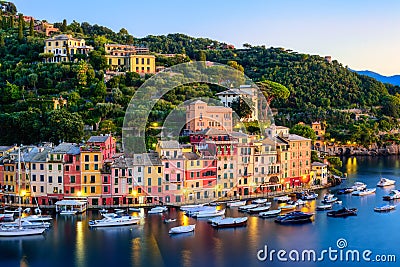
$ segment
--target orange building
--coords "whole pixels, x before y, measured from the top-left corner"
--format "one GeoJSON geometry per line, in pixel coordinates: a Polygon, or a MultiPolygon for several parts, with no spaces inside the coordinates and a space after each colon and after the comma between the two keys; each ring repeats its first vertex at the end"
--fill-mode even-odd
{"type": "Polygon", "coordinates": [[[218,106],[209,106],[206,102],[199,100],[193,102],[186,107],[186,129],[192,132],[200,131],[209,128],[228,131],[228,132],[232,132],[232,109],[228,107],[218,106]]]}

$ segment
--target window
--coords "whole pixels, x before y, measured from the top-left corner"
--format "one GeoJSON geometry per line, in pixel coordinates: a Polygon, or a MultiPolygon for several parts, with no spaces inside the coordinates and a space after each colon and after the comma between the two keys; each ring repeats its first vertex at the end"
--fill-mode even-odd
{"type": "Polygon", "coordinates": [[[162,182],[162,180],[159,176],[158,181],[158,185],[160,186],[162,182]]]}
{"type": "Polygon", "coordinates": [[[32,169],[35,170],[36,170],[36,164],[32,164],[32,169]]]}
{"type": "Polygon", "coordinates": [[[69,172],[69,166],[66,166],[65,169],[66,172],[69,172]]]}
{"type": "Polygon", "coordinates": [[[165,174],[165,180],[168,181],[169,181],[169,174],[165,174]]]}
{"type": "Polygon", "coordinates": [[[158,173],[159,173],[163,172],[161,170],[163,169],[160,167],[158,167],[158,173]]]}
{"type": "Polygon", "coordinates": [[[44,175],[40,175],[40,182],[44,182],[44,175]]]}
{"type": "Polygon", "coordinates": [[[180,168],[181,166],[181,162],[177,162],[177,167],[180,168]]]}
{"type": "Polygon", "coordinates": [[[91,189],[91,193],[96,193],[96,189],[95,191],[96,187],[92,186],[91,189]]]}
{"type": "Polygon", "coordinates": [[[73,187],[71,187],[71,194],[74,194],[75,192],[75,188],[73,187]]]}
{"type": "Polygon", "coordinates": [[[137,179],[139,184],[140,183],[142,182],[141,177],[138,177],[137,179]]]}
{"type": "Polygon", "coordinates": [[[80,171],[80,166],[78,165],[76,165],[76,171],[80,171]]]}
{"type": "Polygon", "coordinates": [[[53,182],[52,177],[53,176],[49,176],[48,178],[48,182],[51,183],[53,182]]]}
{"type": "Polygon", "coordinates": [[[61,171],[62,169],[62,165],[60,164],[58,164],[58,171],[61,171]]]}
{"type": "Polygon", "coordinates": [[[89,164],[85,164],[85,170],[89,170],[89,164]]]}
{"type": "Polygon", "coordinates": [[[99,168],[98,169],[98,164],[94,164],[94,170],[98,170],[99,168]]]}
{"type": "Polygon", "coordinates": [[[148,178],[148,186],[151,186],[151,178],[148,178]]]}
{"type": "Polygon", "coordinates": [[[49,164],[49,169],[51,172],[52,168],[52,164],[49,164]]]}
{"type": "Polygon", "coordinates": [[[84,192],[86,195],[87,191],[87,187],[84,187],[84,192]]]}
{"type": "Polygon", "coordinates": [[[169,168],[169,163],[167,162],[166,161],[165,166],[166,169],[169,168]]]}
{"type": "Polygon", "coordinates": [[[148,173],[151,174],[151,167],[148,167],[148,173]]]}
{"type": "Polygon", "coordinates": [[[162,189],[161,187],[158,187],[158,191],[159,193],[163,190],[162,189]]]}
{"type": "Polygon", "coordinates": [[[62,176],[58,176],[58,183],[62,183],[62,176]]]}
{"type": "Polygon", "coordinates": [[[75,183],[76,181],[76,180],[75,176],[71,176],[70,179],[70,180],[71,183],[75,183]]]}
{"type": "Polygon", "coordinates": [[[191,178],[194,178],[194,172],[191,172],[190,175],[191,178]]]}
{"type": "Polygon", "coordinates": [[[43,193],[44,191],[44,186],[41,186],[40,188],[40,192],[43,193]]]}
{"type": "Polygon", "coordinates": [[[115,178],[114,180],[114,184],[117,185],[118,183],[118,178],[115,178]]]}
{"type": "Polygon", "coordinates": [[[148,193],[151,193],[152,192],[151,188],[148,188],[148,193]]]}
{"type": "Polygon", "coordinates": [[[32,177],[32,181],[36,181],[36,174],[33,174],[32,177]]]}
{"type": "Polygon", "coordinates": [[[169,185],[166,185],[165,187],[165,191],[168,191],[169,189],[169,185]]]}
{"type": "Polygon", "coordinates": [[[119,173],[118,169],[115,169],[114,172],[114,176],[117,177],[118,177],[118,171],[119,173]]]}
{"type": "Polygon", "coordinates": [[[95,177],[93,174],[90,178],[90,183],[95,183],[95,177]]]}
{"type": "Polygon", "coordinates": [[[122,176],[125,176],[126,172],[126,170],[124,169],[122,169],[122,176]]]}
{"type": "Polygon", "coordinates": [[[138,172],[142,172],[141,167],[138,167],[138,172]]]}
{"type": "Polygon", "coordinates": [[[34,186],[32,188],[34,193],[35,191],[36,193],[36,186],[34,186]]]}
{"type": "Polygon", "coordinates": [[[108,193],[108,186],[104,186],[103,192],[104,191],[106,193],[108,193]]]}
{"type": "Polygon", "coordinates": [[[88,162],[89,160],[89,155],[85,155],[85,162],[88,162]]]}
{"type": "Polygon", "coordinates": [[[87,183],[87,176],[85,174],[84,179],[84,183],[87,183]]]}
{"type": "Polygon", "coordinates": [[[108,176],[104,176],[104,183],[108,183],[108,176]]]}

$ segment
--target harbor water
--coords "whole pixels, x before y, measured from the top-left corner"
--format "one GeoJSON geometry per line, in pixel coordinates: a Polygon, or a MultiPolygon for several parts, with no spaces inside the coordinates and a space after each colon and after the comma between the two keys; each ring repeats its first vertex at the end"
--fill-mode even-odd
{"type": "MultiPolygon", "coordinates": [[[[163,223],[162,215],[148,215],[146,211],[131,214],[144,216],[139,225],[107,228],[90,229],[88,225],[89,220],[102,218],[98,211],[89,211],[85,214],[74,216],[55,216],[52,227],[42,236],[19,238],[0,238],[0,266],[61,267],[77,266],[81,267],[122,266],[209,266],[331,266],[399,266],[396,261],[400,261],[400,208],[387,213],[376,213],[372,208],[385,204],[381,197],[397,187],[377,188],[376,194],[365,196],[339,195],[342,205],[334,204],[333,209],[338,209],[344,206],[358,209],[358,215],[345,218],[328,218],[325,211],[315,211],[327,189],[318,191],[320,199],[309,202],[302,210],[315,213],[311,223],[292,225],[282,225],[275,223],[273,218],[266,219],[240,212],[235,208],[227,208],[226,216],[249,216],[247,227],[214,230],[206,220],[188,217],[178,210],[173,208],[163,215],[167,218],[176,218],[178,221],[167,224],[163,223]],[[167,233],[172,226],[196,224],[195,232],[171,236],[167,233]],[[314,260],[311,250],[317,254],[314,260]],[[355,258],[355,250],[359,255],[359,259],[355,258]]],[[[381,177],[394,179],[400,188],[400,158],[395,156],[381,158],[373,157],[343,159],[343,170],[349,177],[339,186],[328,189],[334,192],[339,188],[350,186],[357,181],[365,182],[369,188],[374,188],[381,177]]],[[[271,210],[282,204],[273,203],[271,210]]]]}

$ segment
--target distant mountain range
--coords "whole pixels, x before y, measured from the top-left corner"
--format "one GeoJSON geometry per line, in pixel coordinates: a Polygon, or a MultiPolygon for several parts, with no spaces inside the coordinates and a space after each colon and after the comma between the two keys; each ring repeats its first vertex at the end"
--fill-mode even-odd
{"type": "Polygon", "coordinates": [[[361,71],[352,70],[359,74],[368,76],[374,78],[379,81],[383,83],[387,83],[395,85],[400,86],[400,75],[386,76],[382,75],[372,71],[367,70],[361,71]]]}

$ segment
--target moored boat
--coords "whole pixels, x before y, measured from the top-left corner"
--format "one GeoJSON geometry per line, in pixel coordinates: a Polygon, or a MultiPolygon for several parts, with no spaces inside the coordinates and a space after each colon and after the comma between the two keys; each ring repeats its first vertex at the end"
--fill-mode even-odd
{"type": "Polygon", "coordinates": [[[355,182],[353,186],[352,185],[352,189],[354,189],[354,191],[358,191],[366,189],[366,187],[367,187],[365,183],[359,182],[355,182]]]}
{"type": "Polygon", "coordinates": [[[316,208],[316,210],[328,210],[332,209],[332,204],[320,204],[322,205],[317,205],[316,208]]]}
{"type": "Polygon", "coordinates": [[[250,204],[248,205],[241,206],[237,209],[240,211],[245,212],[249,209],[250,209],[258,207],[258,204],[250,204]]]}
{"type": "Polygon", "coordinates": [[[280,211],[287,211],[296,209],[296,205],[286,205],[278,207],[282,210],[280,211]]]}
{"type": "Polygon", "coordinates": [[[174,222],[178,219],[174,218],[175,219],[169,218],[171,219],[165,219],[164,220],[163,219],[164,223],[169,223],[174,222]]]}
{"type": "Polygon", "coordinates": [[[322,202],[323,203],[327,204],[332,203],[338,200],[339,199],[332,194],[326,194],[323,199],[322,202]]]}
{"type": "Polygon", "coordinates": [[[339,217],[356,216],[357,214],[357,209],[355,208],[351,208],[349,209],[344,207],[344,208],[335,211],[331,211],[327,213],[327,216],[332,217],[339,217]]]}
{"type": "Polygon", "coordinates": [[[77,210],[61,210],[60,213],[60,215],[73,215],[77,214],[77,210]]]}
{"type": "Polygon", "coordinates": [[[288,223],[300,223],[311,222],[311,218],[313,215],[313,213],[306,213],[299,211],[294,211],[289,213],[288,213],[275,219],[275,222],[283,224],[288,223]]]}
{"type": "Polygon", "coordinates": [[[195,223],[194,225],[180,226],[174,227],[169,230],[169,234],[176,234],[192,232],[195,230],[195,223]]]}
{"type": "Polygon", "coordinates": [[[288,196],[287,195],[283,196],[275,197],[272,199],[278,202],[286,202],[291,200],[292,199],[288,196]]]}
{"type": "Polygon", "coordinates": [[[354,190],[354,188],[350,187],[349,188],[345,188],[339,189],[336,193],[339,195],[344,194],[348,194],[353,192],[354,190]]]}
{"type": "Polygon", "coordinates": [[[89,221],[89,226],[92,227],[107,227],[122,226],[136,224],[140,221],[141,217],[131,216],[119,216],[121,217],[110,218],[106,217],[100,220],[95,220],[89,221]]]}
{"type": "Polygon", "coordinates": [[[395,209],[396,208],[395,205],[382,205],[384,206],[376,207],[375,206],[374,211],[377,212],[387,212],[395,209]]]}
{"type": "Polygon", "coordinates": [[[318,194],[313,192],[306,192],[302,194],[301,199],[304,200],[313,200],[317,198],[318,196],[318,194]]]}
{"type": "Polygon", "coordinates": [[[255,207],[257,208],[248,209],[247,212],[251,214],[256,214],[262,212],[268,211],[271,206],[271,204],[267,205],[266,205],[255,207]]]}
{"type": "Polygon", "coordinates": [[[275,209],[277,210],[272,210],[264,212],[259,213],[259,217],[268,218],[274,217],[278,216],[281,212],[281,209],[275,209]]]}
{"type": "Polygon", "coordinates": [[[159,206],[157,207],[151,208],[148,212],[148,214],[160,214],[167,211],[168,209],[168,208],[163,206],[159,206]]]}
{"type": "Polygon", "coordinates": [[[193,217],[200,218],[214,217],[223,216],[225,213],[225,209],[219,210],[213,209],[215,210],[209,211],[200,211],[196,213],[193,214],[193,217]]]}
{"type": "MultiPolygon", "coordinates": [[[[44,228],[48,228],[52,225],[48,222],[38,222],[22,221],[20,225],[23,228],[27,229],[44,228]]],[[[0,226],[4,227],[9,228],[18,228],[19,226],[19,219],[15,220],[17,221],[6,223],[4,223],[0,226]]]]}
{"type": "Polygon", "coordinates": [[[379,182],[377,184],[378,187],[382,187],[395,185],[396,181],[394,180],[389,179],[385,178],[381,178],[379,182]]]}
{"type": "Polygon", "coordinates": [[[357,196],[362,196],[369,195],[375,193],[376,189],[377,188],[373,188],[369,189],[365,188],[365,189],[357,191],[354,191],[352,194],[352,195],[357,196]]]}
{"type": "Polygon", "coordinates": [[[227,207],[237,207],[246,205],[246,200],[242,201],[238,201],[230,202],[227,203],[227,207]]]}
{"type": "Polygon", "coordinates": [[[221,228],[238,227],[247,225],[247,223],[248,217],[235,217],[237,218],[232,217],[228,217],[217,221],[212,222],[212,224],[211,225],[216,228],[221,228]]]}
{"type": "Polygon", "coordinates": [[[400,199],[400,191],[398,190],[391,190],[389,194],[384,196],[383,195],[383,200],[387,200],[388,201],[398,199],[400,199]]]}
{"type": "Polygon", "coordinates": [[[191,205],[184,205],[180,207],[180,210],[185,211],[193,209],[199,208],[204,206],[204,204],[193,204],[191,205]]]}
{"type": "Polygon", "coordinates": [[[267,203],[268,200],[264,198],[259,198],[261,199],[256,199],[251,202],[254,204],[262,204],[267,203]]]}
{"type": "Polygon", "coordinates": [[[53,218],[49,215],[29,215],[31,216],[27,216],[20,219],[23,221],[38,222],[48,221],[51,221],[53,218]]]}

